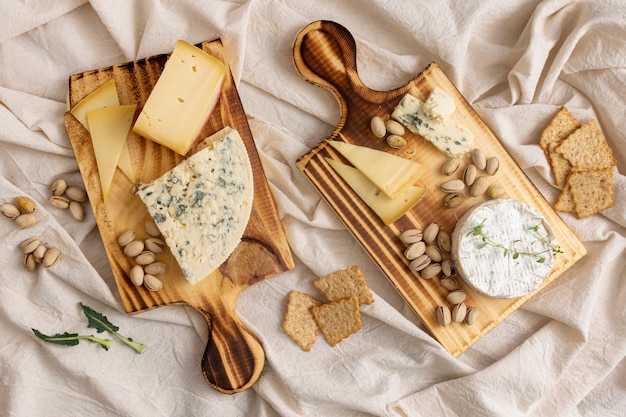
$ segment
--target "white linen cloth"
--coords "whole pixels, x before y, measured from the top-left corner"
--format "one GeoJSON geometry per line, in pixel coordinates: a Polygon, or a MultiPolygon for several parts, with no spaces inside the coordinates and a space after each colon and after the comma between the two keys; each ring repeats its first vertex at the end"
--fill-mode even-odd
{"type": "Polygon", "coordinates": [[[0,204],[26,194],[39,203],[39,223],[23,231],[0,215],[0,416],[92,415],[109,416],[626,416],[626,130],[626,4],[622,1],[521,0],[439,1],[363,0],[355,2],[287,0],[175,1],[78,0],[40,1],[3,0],[0,15],[0,204]],[[614,207],[584,220],[563,212],[561,216],[583,242],[589,254],[459,357],[453,358],[434,340],[295,165],[295,160],[327,136],[339,120],[337,103],[328,92],[300,80],[292,62],[292,44],[299,29],[319,18],[343,24],[357,40],[359,75],[369,87],[383,91],[405,84],[433,60],[442,67],[546,198],[554,203],[559,193],[537,138],[559,106],[566,105],[579,120],[597,119],[619,162],[615,170],[614,207]],[[240,294],[237,313],[263,344],[267,361],[262,376],[250,390],[234,395],[219,394],[206,384],[199,368],[207,334],[205,321],[193,309],[173,305],[133,316],[125,315],[91,211],[81,223],[47,205],[49,183],[59,175],[76,184],[83,184],[63,123],[68,75],[170,51],[178,38],[196,43],[221,36],[296,263],[294,270],[260,282],[240,294]],[[376,302],[362,308],[363,330],[331,349],[320,334],[311,352],[303,352],[281,329],[288,291],[297,289],[314,294],[313,278],[351,264],[362,266],[376,302]],[[48,344],[34,337],[31,327],[50,334],[67,331],[90,335],[79,302],[104,313],[123,333],[149,346],[141,356],[115,340],[109,352],[85,340],[73,348],[48,344]],[[28,273],[23,268],[18,243],[33,234],[60,248],[64,257],[56,267],[28,273]]]}

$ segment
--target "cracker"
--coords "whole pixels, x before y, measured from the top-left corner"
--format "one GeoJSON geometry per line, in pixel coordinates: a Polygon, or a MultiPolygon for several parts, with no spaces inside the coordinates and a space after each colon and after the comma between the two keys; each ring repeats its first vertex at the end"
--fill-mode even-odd
{"type": "Polygon", "coordinates": [[[575,171],[594,170],[609,168],[617,164],[616,160],[612,153],[612,151],[598,126],[597,121],[592,119],[565,139],[557,146],[556,151],[569,161],[575,171]]]}
{"type": "Polygon", "coordinates": [[[571,170],[570,162],[561,155],[556,149],[562,142],[566,138],[580,127],[580,124],[568,110],[566,107],[562,107],[553,117],[548,125],[543,131],[540,137],[540,144],[544,151],[550,163],[555,178],[555,182],[558,186],[564,183],[571,170]]]}
{"type": "Polygon", "coordinates": [[[355,295],[358,297],[360,304],[371,304],[374,300],[372,295],[362,273],[359,266],[353,265],[343,270],[337,271],[315,280],[312,284],[321,291],[324,296],[330,301],[335,301],[355,295]]]}
{"type": "Polygon", "coordinates": [[[566,212],[575,212],[576,208],[575,202],[574,202],[570,184],[567,182],[564,186],[561,193],[558,198],[557,202],[555,203],[554,207],[557,211],[566,212]]]}
{"type": "Polygon", "coordinates": [[[311,312],[320,330],[331,347],[333,347],[346,338],[360,330],[362,326],[361,318],[359,308],[360,306],[357,295],[352,296],[328,303],[311,307],[311,312]]]}
{"type": "Polygon", "coordinates": [[[322,304],[322,302],[307,294],[294,290],[289,293],[287,310],[283,324],[283,329],[302,349],[308,352],[313,345],[318,334],[318,326],[311,312],[311,308],[322,304]]]}
{"type": "Polygon", "coordinates": [[[575,210],[579,218],[584,218],[599,212],[613,205],[613,175],[611,167],[599,170],[575,172],[571,174],[568,180],[575,205],[575,210]]]}

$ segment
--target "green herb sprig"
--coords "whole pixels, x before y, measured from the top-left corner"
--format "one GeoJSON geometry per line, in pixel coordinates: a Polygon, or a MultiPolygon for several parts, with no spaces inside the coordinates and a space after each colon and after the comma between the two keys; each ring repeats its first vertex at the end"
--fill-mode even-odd
{"type": "Polygon", "coordinates": [[[544,255],[550,252],[555,255],[559,253],[563,253],[559,246],[552,243],[547,236],[542,235],[539,230],[539,225],[534,226],[526,229],[530,231],[537,237],[536,241],[531,243],[531,247],[537,241],[542,243],[548,248],[541,251],[521,250],[514,247],[520,240],[514,240],[509,248],[504,245],[491,239],[485,232],[484,230],[486,219],[484,219],[481,223],[473,228],[467,235],[472,236],[480,237],[483,242],[479,245],[479,249],[490,246],[502,249],[505,257],[510,253],[513,259],[517,259],[520,256],[528,256],[535,257],[538,263],[544,263],[546,259],[544,255]]]}
{"type": "MultiPolygon", "coordinates": [[[[104,315],[81,303],[81,307],[88,320],[88,327],[95,329],[99,333],[107,331],[124,343],[132,348],[138,353],[142,353],[146,346],[118,333],[119,328],[111,323],[104,315]]],[[[62,334],[58,333],[52,336],[43,334],[39,330],[32,328],[33,333],[41,339],[47,342],[62,345],[73,346],[78,344],[80,340],[87,340],[91,342],[98,343],[103,349],[107,350],[111,347],[112,340],[98,338],[92,335],[80,335],[76,333],[70,333],[66,332],[62,334]]]]}

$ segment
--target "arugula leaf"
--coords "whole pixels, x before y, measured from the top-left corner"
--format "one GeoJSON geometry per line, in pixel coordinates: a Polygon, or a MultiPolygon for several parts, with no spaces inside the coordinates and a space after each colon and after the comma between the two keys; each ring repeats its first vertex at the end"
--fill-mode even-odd
{"type": "Polygon", "coordinates": [[[62,334],[58,333],[52,336],[46,335],[37,330],[38,329],[31,328],[35,335],[41,339],[45,341],[50,343],[62,345],[73,346],[78,344],[80,340],[87,340],[96,343],[100,344],[102,348],[108,351],[112,341],[107,339],[103,339],[97,338],[91,335],[79,335],[75,333],[70,333],[66,332],[62,334]]]}
{"type": "Polygon", "coordinates": [[[138,353],[142,353],[146,346],[145,345],[134,341],[130,338],[125,337],[118,333],[119,328],[111,323],[103,314],[99,313],[82,303],[81,304],[84,313],[88,319],[88,327],[93,328],[99,333],[107,331],[116,337],[121,341],[132,348],[138,353]]]}

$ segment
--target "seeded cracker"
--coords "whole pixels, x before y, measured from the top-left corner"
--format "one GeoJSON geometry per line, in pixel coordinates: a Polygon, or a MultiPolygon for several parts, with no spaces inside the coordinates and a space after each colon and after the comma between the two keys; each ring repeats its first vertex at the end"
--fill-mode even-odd
{"type": "Polygon", "coordinates": [[[576,212],[576,206],[571,191],[571,187],[568,181],[564,186],[561,193],[558,198],[557,202],[555,203],[554,207],[557,211],[566,212],[576,212]]]}
{"type": "Polygon", "coordinates": [[[599,128],[596,120],[591,120],[565,139],[555,150],[569,161],[574,171],[587,170],[595,170],[609,168],[617,164],[617,162],[612,153],[612,151],[599,128]]]}
{"type": "Polygon", "coordinates": [[[579,218],[587,217],[612,206],[613,204],[613,176],[611,168],[606,168],[599,170],[591,171],[575,172],[571,174],[568,180],[575,205],[575,210],[579,218]]]}
{"type": "Polygon", "coordinates": [[[358,297],[360,304],[371,304],[374,300],[365,280],[360,267],[356,265],[352,265],[345,269],[331,273],[312,282],[313,286],[319,289],[326,298],[330,301],[335,301],[355,295],[358,297]]]}
{"type": "Polygon", "coordinates": [[[555,180],[556,185],[560,185],[564,183],[571,170],[570,162],[561,155],[556,149],[562,142],[566,138],[580,127],[579,123],[569,111],[564,107],[561,108],[552,119],[548,126],[544,129],[540,137],[540,144],[544,151],[551,165],[555,180]]]}
{"type": "Polygon", "coordinates": [[[329,303],[311,307],[311,312],[318,326],[328,343],[333,347],[346,338],[360,330],[362,325],[359,308],[360,305],[357,296],[350,297],[329,303]]]}
{"type": "Polygon", "coordinates": [[[284,331],[304,350],[308,352],[313,345],[318,334],[318,326],[311,312],[312,307],[321,305],[323,303],[309,295],[292,289],[289,295],[287,310],[283,324],[284,331]]]}

